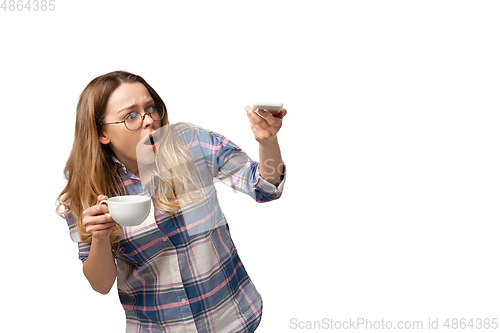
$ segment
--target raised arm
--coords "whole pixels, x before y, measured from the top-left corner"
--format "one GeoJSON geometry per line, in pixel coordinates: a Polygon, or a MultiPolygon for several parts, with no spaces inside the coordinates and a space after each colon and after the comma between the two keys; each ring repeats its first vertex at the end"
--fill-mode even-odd
{"type": "Polygon", "coordinates": [[[284,164],[281,155],[280,147],[278,143],[277,134],[282,125],[282,120],[287,112],[284,108],[276,115],[272,115],[271,113],[264,111],[259,111],[262,117],[258,115],[247,106],[246,109],[248,118],[250,119],[250,125],[256,139],[259,143],[259,172],[263,179],[277,186],[281,180],[281,176],[284,170],[284,164]]]}

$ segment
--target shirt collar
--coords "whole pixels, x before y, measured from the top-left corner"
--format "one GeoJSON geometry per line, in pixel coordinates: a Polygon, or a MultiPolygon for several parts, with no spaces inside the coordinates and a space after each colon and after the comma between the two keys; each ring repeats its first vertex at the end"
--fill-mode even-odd
{"type": "Polygon", "coordinates": [[[124,164],[121,161],[120,162],[116,156],[112,156],[112,160],[113,160],[115,166],[115,170],[120,169],[125,172],[126,175],[128,173],[128,171],[124,164]]]}

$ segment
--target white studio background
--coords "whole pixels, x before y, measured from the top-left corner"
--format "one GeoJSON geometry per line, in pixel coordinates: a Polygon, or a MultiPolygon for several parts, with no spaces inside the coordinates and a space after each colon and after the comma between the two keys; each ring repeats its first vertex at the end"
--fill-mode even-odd
{"type": "Polygon", "coordinates": [[[0,103],[4,117],[1,134],[3,151],[2,252],[4,256],[1,279],[6,310],[2,312],[1,330],[14,326],[19,333],[44,328],[54,332],[124,332],[125,319],[115,287],[106,297],[93,292],[82,273],[76,244],[71,241],[64,221],[56,215],[54,202],[65,183],[62,172],[72,145],[76,104],[83,87],[94,77],[115,70],[126,70],[143,76],[166,101],[171,122],[189,121],[226,135],[256,160],[259,151],[243,108],[254,100],[282,101],[288,111],[279,139],[288,172],[284,194],[280,200],[262,205],[218,183],[221,206],[228,219],[234,241],[245,266],[264,299],[264,314],[258,333],[303,331],[315,321],[323,324],[314,331],[328,330],[327,320],[412,321],[422,321],[426,332],[429,319],[464,318],[496,318],[500,312],[499,219],[500,181],[499,135],[500,43],[500,3],[493,1],[71,1],[53,0],[55,11],[9,10],[9,2],[0,11],[1,45],[0,103]]]}

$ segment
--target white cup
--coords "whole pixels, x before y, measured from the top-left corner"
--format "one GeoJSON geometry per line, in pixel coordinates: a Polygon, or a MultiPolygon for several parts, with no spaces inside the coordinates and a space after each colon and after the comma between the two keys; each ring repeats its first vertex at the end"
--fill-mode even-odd
{"type": "Polygon", "coordinates": [[[113,220],[121,226],[135,226],[139,225],[146,220],[150,212],[150,197],[134,195],[127,195],[123,196],[112,197],[107,200],[103,200],[98,204],[107,204],[110,213],[105,215],[110,216],[113,220]]]}

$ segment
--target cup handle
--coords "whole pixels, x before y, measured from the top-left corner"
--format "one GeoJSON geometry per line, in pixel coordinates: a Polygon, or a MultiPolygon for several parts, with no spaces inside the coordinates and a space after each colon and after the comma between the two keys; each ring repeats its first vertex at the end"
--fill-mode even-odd
{"type": "MultiPolygon", "coordinates": [[[[104,204],[108,205],[108,200],[102,200],[104,201],[100,201],[99,204],[99,205],[104,204]]],[[[110,213],[104,213],[105,216],[110,217],[111,217],[110,213]]]]}

